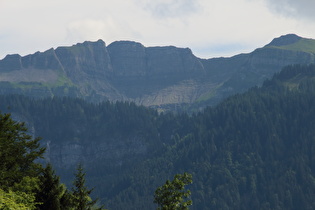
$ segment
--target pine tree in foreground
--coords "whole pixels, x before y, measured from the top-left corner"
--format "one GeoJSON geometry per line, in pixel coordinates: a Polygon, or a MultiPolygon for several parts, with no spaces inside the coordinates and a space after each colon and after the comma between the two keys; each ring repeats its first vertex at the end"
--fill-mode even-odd
{"type": "Polygon", "coordinates": [[[60,183],[60,177],[56,175],[50,164],[48,164],[39,178],[40,182],[39,183],[39,191],[37,194],[37,200],[40,204],[38,206],[39,209],[48,210],[56,210],[63,209],[61,210],[71,209],[71,197],[67,190],[66,189],[65,185],[60,183]]]}
{"type": "Polygon", "coordinates": [[[0,180],[0,185],[3,190],[7,190],[14,185],[23,181],[24,177],[31,177],[29,178],[37,177],[40,173],[42,169],[41,164],[34,161],[37,159],[42,158],[45,148],[40,147],[39,142],[40,138],[34,138],[28,134],[27,128],[24,123],[17,122],[12,119],[10,114],[0,114],[0,180]]]}
{"type": "Polygon", "coordinates": [[[82,164],[79,164],[77,168],[77,172],[75,174],[75,179],[73,184],[74,186],[72,190],[73,200],[73,204],[75,209],[78,210],[86,210],[97,209],[101,210],[103,208],[96,208],[95,205],[97,201],[97,199],[93,200],[91,199],[90,194],[92,193],[93,189],[88,189],[85,184],[85,176],[86,174],[83,169],[82,164]]]}

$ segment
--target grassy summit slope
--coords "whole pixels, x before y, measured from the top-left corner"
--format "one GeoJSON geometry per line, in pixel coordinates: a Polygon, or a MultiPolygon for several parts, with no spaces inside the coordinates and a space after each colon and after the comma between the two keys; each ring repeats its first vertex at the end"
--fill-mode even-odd
{"type": "Polygon", "coordinates": [[[308,53],[312,53],[315,54],[315,40],[313,39],[308,39],[302,38],[296,42],[291,44],[280,46],[268,46],[268,47],[281,49],[286,50],[299,51],[308,53]]]}

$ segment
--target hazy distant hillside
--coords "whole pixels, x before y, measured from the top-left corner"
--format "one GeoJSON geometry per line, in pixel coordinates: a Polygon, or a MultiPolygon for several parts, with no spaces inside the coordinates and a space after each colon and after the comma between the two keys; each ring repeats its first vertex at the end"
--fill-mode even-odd
{"type": "Polygon", "coordinates": [[[106,100],[115,101],[119,100],[126,101],[132,101],[138,104],[156,108],[160,110],[197,110],[208,105],[215,105],[224,98],[233,94],[243,92],[249,88],[261,84],[265,79],[269,78],[283,67],[290,64],[303,64],[314,63],[315,40],[303,38],[290,34],[274,39],[271,43],[248,54],[242,54],[227,58],[200,59],[194,56],[189,48],[177,48],[172,46],[160,47],[145,47],[139,43],[128,41],[119,41],[106,46],[102,40],[95,42],[86,42],[68,47],[60,47],[22,57],[18,55],[9,55],[0,61],[0,94],[7,94],[16,93],[34,97],[69,96],[82,98],[92,102],[98,102],[106,100]]]}
{"type": "Polygon", "coordinates": [[[89,103],[81,99],[59,98],[35,100],[25,97],[13,95],[0,97],[2,111],[10,111],[17,120],[26,121],[33,135],[43,137],[42,143],[47,147],[46,159],[50,161],[66,183],[72,178],[73,169],[78,162],[82,162],[87,170],[87,178],[89,185],[95,187],[95,192],[108,209],[154,209],[153,196],[155,189],[174,174],[186,171],[193,175],[193,183],[190,187],[194,204],[191,209],[314,209],[315,171],[315,105],[315,65],[294,65],[285,68],[271,79],[264,82],[262,88],[253,88],[245,93],[230,97],[218,105],[191,116],[183,113],[177,115],[170,113],[158,114],[155,110],[129,103],[119,102],[115,103],[105,102],[98,104],[89,103]]]}

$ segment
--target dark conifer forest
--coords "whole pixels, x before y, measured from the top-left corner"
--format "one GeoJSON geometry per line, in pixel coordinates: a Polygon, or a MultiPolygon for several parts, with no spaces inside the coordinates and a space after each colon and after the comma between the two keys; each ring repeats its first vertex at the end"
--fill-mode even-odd
{"type": "MultiPolygon", "coordinates": [[[[42,142],[48,139],[51,145],[57,145],[69,143],[76,143],[85,147],[106,142],[119,142],[129,148],[130,139],[136,139],[139,148],[146,148],[121,157],[118,163],[113,156],[112,161],[83,157],[82,163],[86,171],[86,179],[88,186],[95,187],[92,196],[100,198],[99,202],[109,209],[153,209],[158,206],[153,202],[155,189],[176,174],[186,172],[192,175],[193,182],[189,187],[193,204],[189,209],[315,209],[315,65],[292,65],[285,68],[271,79],[264,82],[263,87],[255,87],[242,94],[230,97],[214,107],[209,107],[197,113],[158,113],[157,111],[128,102],[105,102],[94,104],[80,99],[66,98],[57,98],[33,99],[18,95],[0,96],[0,106],[2,113],[12,113],[12,117],[19,121],[25,121],[32,135],[43,137],[42,142]]],[[[51,158],[52,166],[65,184],[70,186],[77,163],[65,168],[51,158]]],[[[106,160],[111,160],[109,156],[106,160]]]]}

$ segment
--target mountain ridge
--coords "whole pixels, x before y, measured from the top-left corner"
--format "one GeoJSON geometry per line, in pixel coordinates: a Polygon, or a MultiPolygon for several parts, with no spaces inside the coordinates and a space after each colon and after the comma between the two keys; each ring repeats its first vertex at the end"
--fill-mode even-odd
{"type": "Polygon", "coordinates": [[[268,44],[249,53],[236,55],[228,58],[217,58],[203,59],[196,57],[189,48],[179,48],[172,46],[146,47],[140,43],[132,41],[116,41],[107,46],[103,39],[93,42],[87,41],[67,47],[52,48],[43,52],[38,52],[23,57],[17,54],[8,55],[0,61],[0,84],[3,88],[1,94],[15,93],[28,95],[34,97],[69,96],[82,98],[92,102],[100,102],[106,100],[115,101],[119,100],[136,102],[138,104],[157,108],[161,110],[173,110],[177,107],[191,107],[187,109],[199,109],[209,105],[214,105],[227,96],[242,92],[253,86],[260,86],[265,79],[269,78],[283,67],[292,64],[303,64],[314,63],[315,41],[311,39],[306,39],[293,34],[289,34],[274,39],[268,44]],[[19,84],[23,82],[23,88],[19,84]]]}
{"type": "Polygon", "coordinates": [[[302,39],[303,38],[295,34],[286,34],[288,35],[283,35],[277,38],[274,38],[270,43],[265,46],[265,47],[268,46],[281,46],[286,45],[293,44],[302,39]]]}

